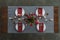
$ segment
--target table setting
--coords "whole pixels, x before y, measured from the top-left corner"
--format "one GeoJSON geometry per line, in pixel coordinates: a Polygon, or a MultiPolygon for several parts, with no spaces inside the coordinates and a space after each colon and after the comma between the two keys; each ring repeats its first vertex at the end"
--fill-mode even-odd
{"type": "Polygon", "coordinates": [[[54,19],[53,19],[54,17],[53,17],[54,15],[53,15],[53,11],[50,13],[50,12],[46,12],[46,11],[50,11],[53,10],[53,6],[51,6],[49,7],[49,6],[46,7],[46,6],[42,6],[40,7],[40,6],[25,6],[24,8],[23,6],[17,6],[15,8],[13,8],[14,6],[10,6],[8,7],[8,21],[9,22],[8,25],[9,27],[8,27],[8,33],[10,31],[10,33],[43,33],[44,32],[44,33],[47,33],[50,32],[53,33],[54,31],[53,31],[54,28],[53,27],[54,26],[54,19]],[[13,29],[14,31],[11,31],[10,26],[9,25],[12,25],[13,24],[13,26],[11,28],[15,28],[13,29]],[[51,28],[49,27],[49,28],[47,28],[49,24],[51,25],[51,28]],[[51,9],[48,9],[48,8],[51,8],[51,9]],[[30,9],[32,9],[31,11],[30,9]],[[10,11],[12,11],[12,13],[10,11]],[[48,29],[50,30],[48,31],[48,29]],[[50,17],[50,16],[52,16],[50,17]],[[48,24],[48,23],[50,23],[48,24]],[[15,26],[13,27],[13,26],[15,26]],[[30,27],[28,28],[28,27],[30,27]],[[12,9],[12,10],[11,9],[12,9]],[[13,9],[14,9],[14,10],[13,9]],[[13,14],[12,14],[13,13],[13,14]],[[52,14],[52,15],[51,14],[52,14]],[[12,22],[12,23],[11,23],[12,22]],[[50,28],[50,29],[49,29],[50,28]],[[10,29],[10,30],[9,29],[10,29]],[[51,29],[52,29],[52,30],[51,29]]]}

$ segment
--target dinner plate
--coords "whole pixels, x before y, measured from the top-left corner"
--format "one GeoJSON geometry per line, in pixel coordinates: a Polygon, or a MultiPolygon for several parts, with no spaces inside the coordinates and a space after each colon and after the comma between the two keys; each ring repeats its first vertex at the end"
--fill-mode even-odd
{"type": "Polygon", "coordinates": [[[18,16],[19,15],[20,16],[24,16],[25,12],[26,11],[22,8],[17,8],[15,11],[15,15],[18,16]]]}
{"type": "Polygon", "coordinates": [[[22,24],[18,24],[18,22],[15,26],[15,29],[19,32],[20,32],[24,31],[25,27],[25,25],[21,23],[22,24]],[[20,25],[22,26],[19,26],[20,25]]]}
{"type": "Polygon", "coordinates": [[[43,8],[37,8],[36,13],[36,15],[40,17],[43,16],[45,18],[46,18],[45,13],[45,9],[43,8]]]}
{"type": "Polygon", "coordinates": [[[40,32],[44,32],[46,29],[46,25],[43,23],[38,24],[36,26],[38,31],[40,32]],[[41,24],[44,24],[42,26],[38,26],[41,24]]]}

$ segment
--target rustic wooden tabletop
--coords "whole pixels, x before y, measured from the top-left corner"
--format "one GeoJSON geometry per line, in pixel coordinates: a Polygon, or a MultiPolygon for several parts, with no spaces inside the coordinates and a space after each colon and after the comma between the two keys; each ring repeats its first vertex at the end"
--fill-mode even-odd
{"type": "MultiPolygon", "coordinates": [[[[6,5],[5,7],[1,7],[0,10],[1,8],[1,13],[2,13],[0,17],[0,23],[1,21],[0,29],[0,33],[7,33],[8,20],[8,7],[6,5]]],[[[56,6],[54,6],[54,32],[57,33],[58,33],[58,7],[56,6]]]]}

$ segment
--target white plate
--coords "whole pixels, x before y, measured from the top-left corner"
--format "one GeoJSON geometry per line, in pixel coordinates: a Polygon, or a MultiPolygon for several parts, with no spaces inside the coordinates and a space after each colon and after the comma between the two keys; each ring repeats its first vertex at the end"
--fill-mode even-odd
{"type": "MultiPolygon", "coordinates": [[[[22,25],[21,28],[22,26],[22,31],[24,31],[25,27],[25,25],[23,23],[22,25]]],[[[18,32],[18,24],[17,25],[16,23],[15,28],[18,32]]]]}
{"type": "MultiPolygon", "coordinates": [[[[43,7],[42,9],[42,17],[43,15],[45,19],[46,18],[45,13],[45,11],[43,7]]],[[[36,15],[38,16],[38,8],[36,11],[36,15]]]]}
{"type": "MultiPolygon", "coordinates": [[[[46,30],[46,25],[44,23],[43,32],[46,30]]],[[[37,29],[39,32],[39,24],[37,24],[37,29]]]]}
{"type": "MultiPolygon", "coordinates": [[[[18,7],[15,11],[15,15],[18,16],[18,7]]],[[[25,12],[25,11],[22,7],[22,16],[24,16],[25,12]]]]}

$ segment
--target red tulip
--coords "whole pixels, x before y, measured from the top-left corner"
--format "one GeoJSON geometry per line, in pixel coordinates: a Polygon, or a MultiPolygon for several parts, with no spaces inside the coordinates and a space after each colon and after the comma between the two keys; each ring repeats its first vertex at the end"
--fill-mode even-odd
{"type": "Polygon", "coordinates": [[[31,18],[31,16],[28,16],[28,18],[31,18]]]}
{"type": "Polygon", "coordinates": [[[32,23],[30,25],[32,28],[32,23]]]}
{"type": "Polygon", "coordinates": [[[39,22],[37,21],[35,21],[35,24],[39,24],[39,22]]]}

